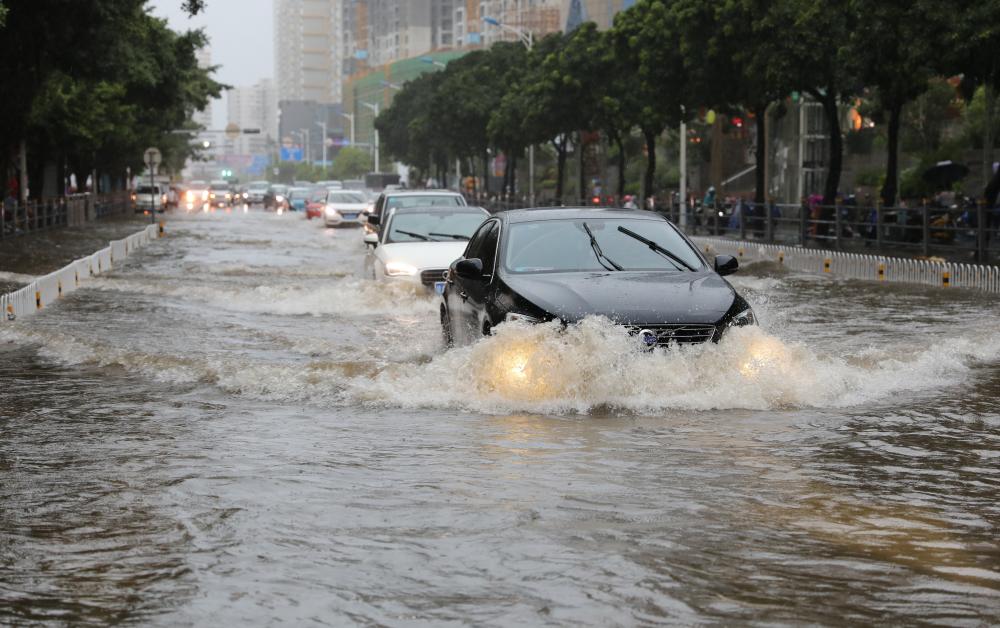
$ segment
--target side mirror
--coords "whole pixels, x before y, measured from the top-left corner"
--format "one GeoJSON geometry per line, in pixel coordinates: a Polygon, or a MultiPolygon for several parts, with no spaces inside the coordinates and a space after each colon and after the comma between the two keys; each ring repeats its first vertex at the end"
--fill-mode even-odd
{"type": "Polygon", "coordinates": [[[374,233],[369,233],[364,235],[364,242],[367,246],[371,246],[372,248],[376,248],[378,244],[378,234],[374,233]]]}
{"type": "Polygon", "coordinates": [[[460,277],[471,279],[481,279],[483,272],[483,264],[481,260],[477,258],[470,259],[464,259],[457,262],[454,267],[456,274],[460,277]]]}
{"type": "Polygon", "coordinates": [[[369,214],[367,217],[367,221],[369,225],[376,226],[380,225],[380,216],[376,214],[369,214]]]}
{"type": "Polygon", "coordinates": [[[721,277],[735,273],[739,268],[739,262],[735,257],[728,255],[718,255],[715,259],[715,270],[721,277]]]}

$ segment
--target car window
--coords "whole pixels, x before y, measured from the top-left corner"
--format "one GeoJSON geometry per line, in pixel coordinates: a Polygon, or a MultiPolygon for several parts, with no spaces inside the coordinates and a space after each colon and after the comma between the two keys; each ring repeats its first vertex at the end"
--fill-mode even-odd
{"type": "Polygon", "coordinates": [[[637,240],[618,230],[621,226],[663,247],[695,269],[700,269],[703,265],[696,252],[670,224],[663,220],[590,218],[586,219],[546,220],[512,224],[509,228],[505,246],[504,268],[511,273],[528,273],[590,271],[603,271],[613,267],[609,260],[628,270],[678,270],[676,263],[637,240]],[[583,224],[589,227],[606,259],[599,259],[583,224]]]}
{"type": "Polygon", "coordinates": [[[481,226],[473,236],[465,252],[464,257],[468,259],[479,258],[481,259],[481,255],[483,248],[483,244],[492,226],[489,222],[481,226]]]}
{"type": "Polygon", "coordinates": [[[362,204],[365,202],[362,196],[356,193],[344,192],[329,192],[327,195],[327,202],[332,203],[357,204],[362,204]]]}
{"type": "Polygon", "coordinates": [[[385,243],[402,242],[417,242],[436,241],[459,242],[470,238],[486,217],[484,212],[459,211],[443,211],[394,213],[390,219],[385,239],[385,243]]]}
{"type": "Polygon", "coordinates": [[[492,221],[489,230],[484,238],[480,252],[480,258],[483,263],[484,274],[492,276],[495,264],[500,227],[498,221],[492,221]]]}
{"type": "Polygon", "coordinates": [[[388,208],[419,207],[456,206],[462,206],[461,197],[456,195],[434,195],[420,194],[422,195],[400,196],[391,196],[387,197],[385,205],[388,208]]]}

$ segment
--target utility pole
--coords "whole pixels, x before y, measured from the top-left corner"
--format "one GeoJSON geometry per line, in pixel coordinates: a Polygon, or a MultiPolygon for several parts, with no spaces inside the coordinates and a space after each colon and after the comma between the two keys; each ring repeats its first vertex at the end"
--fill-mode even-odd
{"type": "Polygon", "coordinates": [[[378,103],[370,103],[359,100],[359,104],[373,111],[374,115],[373,121],[374,137],[374,169],[376,173],[380,173],[380,138],[378,129],[374,126],[374,121],[378,116],[380,112],[380,108],[378,103]]]}
{"type": "Polygon", "coordinates": [[[352,147],[356,144],[355,131],[355,114],[351,113],[341,113],[341,115],[348,119],[350,123],[350,142],[352,147]]]}
{"type": "Polygon", "coordinates": [[[680,179],[679,202],[679,225],[682,231],[686,229],[687,222],[687,131],[684,109],[682,106],[682,119],[680,125],[680,179]]]}
{"type": "Polygon", "coordinates": [[[328,170],[327,163],[327,124],[324,120],[324,122],[316,122],[321,127],[323,132],[322,139],[322,154],[323,168],[324,178],[326,178],[328,170]]]}

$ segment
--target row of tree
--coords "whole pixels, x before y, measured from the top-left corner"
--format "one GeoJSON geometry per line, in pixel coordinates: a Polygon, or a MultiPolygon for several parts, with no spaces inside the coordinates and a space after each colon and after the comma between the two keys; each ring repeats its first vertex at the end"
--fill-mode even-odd
{"type": "MultiPolygon", "coordinates": [[[[0,17],[0,81],[3,88],[0,109],[0,171],[31,182],[31,195],[41,195],[46,175],[50,178],[45,187],[63,192],[63,182],[73,173],[80,184],[95,172],[120,180],[127,168],[141,173],[143,149],[154,144],[160,148],[169,167],[179,169],[192,151],[189,135],[174,133],[177,129],[192,128],[191,115],[220,94],[223,86],[211,78],[212,68],[199,68],[195,53],[207,43],[202,31],[175,32],[161,19],[150,16],[146,0],[3,0],[0,17]]],[[[183,6],[192,14],[202,10],[202,0],[188,0],[183,6]]],[[[14,182],[9,187],[24,187],[14,182]]]]}
{"type": "MultiPolygon", "coordinates": [[[[503,42],[452,61],[445,70],[408,81],[376,122],[384,148],[396,158],[427,172],[443,172],[455,158],[486,165],[490,152],[503,151],[509,158],[503,184],[512,185],[517,160],[529,145],[551,143],[557,157],[556,197],[562,197],[568,146],[585,140],[588,132],[600,131],[617,150],[619,195],[624,192],[625,138],[638,129],[646,144],[645,194],[651,193],[656,165],[656,142],[664,132],[708,108],[724,113],[747,112],[756,130],[756,202],[765,201],[765,120],[768,109],[798,91],[822,105],[829,137],[828,173],[823,192],[824,202],[833,204],[840,184],[843,147],[840,106],[862,95],[872,103],[873,117],[887,125],[887,167],[881,192],[884,203],[893,203],[898,196],[899,132],[904,107],[925,92],[934,77],[962,76],[961,89],[968,97],[981,85],[987,92],[988,129],[992,127],[1000,70],[1000,0],[910,0],[903,2],[880,0],[641,0],[617,15],[612,29],[602,32],[589,22],[569,33],[550,35],[530,46],[503,42]]],[[[984,146],[989,160],[995,139],[987,136],[984,146]]]]}

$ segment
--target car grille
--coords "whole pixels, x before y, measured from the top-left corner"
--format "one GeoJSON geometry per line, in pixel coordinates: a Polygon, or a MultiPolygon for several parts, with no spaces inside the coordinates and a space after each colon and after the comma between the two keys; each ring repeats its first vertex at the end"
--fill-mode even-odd
{"type": "Polygon", "coordinates": [[[665,346],[673,342],[681,344],[695,344],[708,342],[714,338],[716,331],[716,326],[709,324],[663,324],[657,325],[636,326],[632,325],[628,326],[629,332],[634,336],[647,329],[657,334],[657,346],[665,346]]]}
{"type": "Polygon", "coordinates": [[[432,269],[428,270],[421,271],[421,283],[426,286],[432,287],[437,282],[445,281],[448,271],[447,269],[432,269]]]}

